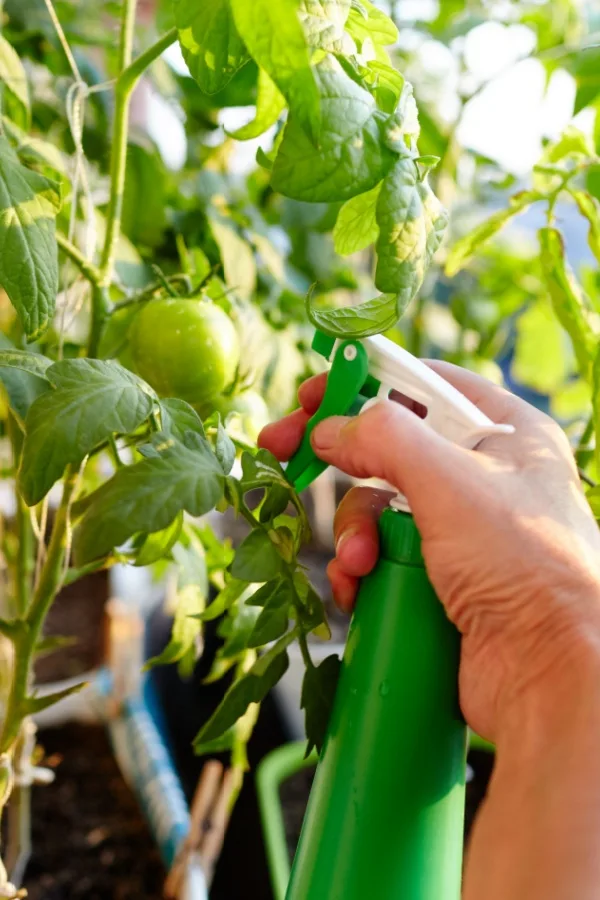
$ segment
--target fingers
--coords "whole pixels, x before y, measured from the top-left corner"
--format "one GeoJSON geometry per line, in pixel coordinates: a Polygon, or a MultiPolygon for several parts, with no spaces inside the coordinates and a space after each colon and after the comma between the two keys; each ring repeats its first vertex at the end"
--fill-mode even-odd
{"type": "Polygon", "coordinates": [[[337,605],[342,611],[351,614],[358,589],[359,579],[348,575],[343,569],[337,559],[333,559],[328,565],[327,570],[327,574],[332,587],[333,596],[337,605]]]}
{"type": "Polygon", "coordinates": [[[433,491],[441,503],[442,496],[467,487],[473,464],[470,453],[457,447],[435,432],[413,413],[399,405],[388,401],[381,401],[373,406],[365,413],[354,418],[332,417],[319,424],[312,433],[312,446],[319,457],[350,475],[360,478],[378,477],[403,491],[416,514],[420,499],[430,497],[433,491]]]}
{"type": "Polygon", "coordinates": [[[345,573],[350,576],[363,577],[371,571],[378,559],[379,545],[377,524],[383,509],[387,507],[393,494],[387,491],[374,489],[369,487],[357,487],[347,493],[339,506],[334,519],[334,534],[337,560],[345,573]]]}
{"type": "Polygon", "coordinates": [[[257,440],[258,446],[268,450],[280,461],[287,461],[292,457],[300,444],[310,416],[304,409],[298,409],[281,420],[265,426],[260,433],[257,440]]]}
{"type": "Polygon", "coordinates": [[[318,410],[324,395],[327,378],[327,373],[325,372],[310,378],[303,382],[298,391],[298,398],[300,403],[304,410],[312,416],[318,410]]]}

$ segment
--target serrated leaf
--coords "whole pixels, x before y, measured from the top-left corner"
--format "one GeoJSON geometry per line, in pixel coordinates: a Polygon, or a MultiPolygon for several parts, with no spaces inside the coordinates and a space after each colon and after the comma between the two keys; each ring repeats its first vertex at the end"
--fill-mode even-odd
{"type": "Polygon", "coordinates": [[[429,186],[427,179],[420,180],[417,167],[413,159],[400,159],[384,181],[377,202],[376,216],[379,233],[376,247],[378,260],[375,278],[376,286],[383,294],[396,294],[398,315],[404,311],[422,285],[427,270],[435,253],[440,246],[448,220],[447,213],[429,186]]]}
{"type": "Polygon", "coordinates": [[[346,29],[361,50],[365,40],[370,39],[374,45],[383,47],[394,44],[398,41],[398,29],[392,20],[369,0],[360,0],[361,9],[353,6],[348,17],[346,29]]]}
{"type": "Polygon", "coordinates": [[[308,318],[314,326],[327,335],[338,338],[363,338],[384,332],[395,325],[399,317],[396,295],[381,295],[358,306],[327,309],[319,309],[311,305],[309,295],[306,305],[308,318]]]}
{"type": "Polygon", "coordinates": [[[192,406],[185,401],[178,398],[167,398],[159,401],[161,413],[162,430],[166,434],[182,442],[187,432],[192,431],[205,438],[204,428],[200,418],[192,406]]]}
{"type": "Polygon", "coordinates": [[[254,139],[261,135],[277,122],[286,105],[284,98],[271,78],[264,70],[260,68],[258,79],[256,113],[253,120],[230,134],[232,138],[242,141],[254,139]]]}
{"type": "Polygon", "coordinates": [[[271,78],[287,101],[290,109],[309,141],[316,142],[319,131],[320,118],[319,95],[311,67],[306,39],[299,19],[297,0],[278,0],[276,5],[269,0],[231,0],[232,11],[238,31],[255,61],[271,78]]]}
{"type": "Polygon", "coordinates": [[[189,446],[164,438],[164,446],[156,456],[122,468],[90,497],[86,505],[86,511],[75,534],[74,548],[76,557],[83,563],[99,557],[141,531],[157,531],[167,527],[181,509],[196,517],[204,514],[214,508],[223,495],[224,475],[209,443],[199,436],[195,436],[194,446],[189,446]]]}
{"type": "Polygon", "coordinates": [[[32,506],[38,503],[62,475],[67,465],[79,466],[86,455],[114,433],[127,434],[134,430],[151,414],[153,399],[150,388],[136,376],[115,362],[85,359],[59,361],[46,369],[46,376],[54,388],[35,401],[28,412],[25,425],[26,433],[18,481],[25,502],[32,506]]]}
{"type": "Polygon", "coordinates": [[[296,635],[292,630],[272,648],[255,662],[247,674],[237,681],[229,688],[220,705],[200,731],[194,740],[194,748],[197,753],[201,753],[204,744],[219,737],[237,722],[251,703],[260,703],[285,673],[289,663],[286,648],[296,635]]]}
{"type": "Polygon", "coordinates": [[[580,190],[571,190],[570,192],[578,206],[581,215],[585,217],[589,223],[588,242],[591,250],[600,264],[600,204],[590,193],[580,190]]]}
{"type": "Polygon", "coordinates": [[[446,274],[450,277],[454,276],[461,270],[474,254],[478,248],[499,232],[512,218],[529,208],[533,203],[544,198],[536,192],[530,191],[523,191],[511,197],[507,208],[499,211],[487,219],[455,243],[448,254],[445,268],[446,274]]]}
{"type": "Polygon", "coordinates": [[[301,706],[305,711],[305,727],[307,738],[307,744],[306,757],[310,754],[312,748],[316,747],[318,753],[321,753],[334,702],[337,685],[341,668],[341,661],[337,655],[330,655],[317,667],[310,667],[306,669],[302,685],[301,706]]]}
{"type": "Polygon", "coordinates": [[[31,341],[43,333],[54,315],[56,295],[58,291],[58,266],[55,233],[55,218],[60,206],[60,192],[57,184],[22,165],[6,137],[0,136],[0,282],[20,317],[26,335],[31,341]]]}
{"type": "Polygon", "coordinates": [[[229,0],[212,0],[208,4],[197,0],[172,0],[182,53],[191,74],[204,92],[210,94],[218,92],[226,86],[235,74],[250,58],[235,25],[229,0]]]}
{"type": "Polygon", "coordinates": [[[17,349],[0,349],[0,368],[14,368],[31,374],[48,381],[45,374],[48,367],[52,365],[52,361],[43,355],[17,349]]]}
{"type": "Polygon", "coordinates": [[[344,30],[351,6],[351,0],[300,0],[298,12],[307,42],[310,47],[318,48],[332,52],[352,51],[352,43],[348,43],[347,37],[344,30]]]}
{"type": "Polygon", "coordinates": [[[89,684],[84,681],[82,682],[52,693],[28,697],[23,700],[22,709],[23,715],[35,715],[39,713],[69,696],[79,692],[89,684]]]}
{"type": "Polygon", "coordinates": [[[220,252],[227,286],[235,290],[243,300],[251,300],[256,288],[256,265],[253,254],[248,244],[237,233],[231,224],[221,216],[214,214],[208,216],[212,232],[220,252]]]}
{"type": "Polygon", "coordinates": [[[336,252],[342,255],[349,255],[364,249],[377,240],[379,229],[376,219],[377,200],[381,189],[382,182],[370,191],[359,195],[346,202],[340,210],[333,232],[334,244],[336,252]]]}
{"type": "Polygon", "coordinates": [[[285,563],[265,531],[256,529],[250,532],[238,548],[231,568],[231,573],[234,577],[247,582],[260,582],[269,581],[285,571],[285,563]]]}
{"type": "Polygon", "coordinates": [[[3,90],[2,103],[2,110],[22,128],[29,129],[31,114],[28,84],[25,70],[17,52],[4,36],[0,34],[0,82],[3,90]]]}
{"type": "Polygon", "coordinates": [[[179,538],[183,524],[183,511],[180,510],[174,520],[164,529],[146,535],[136,553],[134,565],[140,567],[151,565],[159,560],[167,557],[179,538]]]}
{"type": "Polygon", "coordinates": [[[329,58],[314,68],[321,98],[322,122],[318,149],[308,140],[292,110],[273,166],[272,185],[275,190],[293,199],[314,202],[344,201],[371,189],[381,181],[394,164],[397,155],[383,143],[382,137],[386,120],[385,114],[378,109],[371,94],[355,83],[343,70],[335,59],[329,58]]]}

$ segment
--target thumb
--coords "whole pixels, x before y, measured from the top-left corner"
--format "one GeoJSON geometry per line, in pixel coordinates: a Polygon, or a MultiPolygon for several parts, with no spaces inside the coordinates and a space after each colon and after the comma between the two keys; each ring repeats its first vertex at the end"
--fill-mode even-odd
{"type": "Polygon", "coordinates": [[[331,417],[316,426],[311,436],[312,448],[320,458],[352,476],[359,478],[380,478],[398,488],[406,497],[415,513],[424,508],[425,500],[430,499],[433,491],[440,501],[445,497],[452,499],[472,478],[473,458],[469,452],[458,447],[431,429],[415,414],[397,403],[384,400],[375,404],[364,413],[355,417],[331,417]]]}

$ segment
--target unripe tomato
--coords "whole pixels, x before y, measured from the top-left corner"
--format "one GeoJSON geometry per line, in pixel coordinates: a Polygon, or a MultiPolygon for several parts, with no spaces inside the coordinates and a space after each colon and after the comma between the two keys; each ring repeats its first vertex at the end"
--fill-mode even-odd
{"type": "Polygon", "coordinates": [[[254,442],[263,427],[271,421],[270,412],[263,398],[255,390],[245,390],[239,394],[229,397],[222,398],[217,402],[216,407],[224,419],[231,414],[228,424],[228,429],[233,432],[240,431],[254,442]]]}
{"type": "Polygon", "coordinates": [[[134,320],[129,333],[131,352],[136,372],[162,396],[178,397],[196,406],[206,406],[216,399],[233,381],[240,358],[239,343],[235,327],[224,311],[217,305],[199,300],[168,297],[148,302],[134,320]]]}

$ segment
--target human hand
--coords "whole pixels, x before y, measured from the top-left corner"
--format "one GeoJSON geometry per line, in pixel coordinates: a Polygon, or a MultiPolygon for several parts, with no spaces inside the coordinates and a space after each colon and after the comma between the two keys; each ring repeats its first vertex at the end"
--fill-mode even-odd
{"type": "MultiPolygon", "coordinates": [[[[332,417],[315,428],[311,444],[319,457],[356,478],[383,478],[406,495],[421,535],[427,572],[447,613],[463,635],[460,678],[461,707],[468,722],[479,734],[495,739],[503,713],[543,683],[546,687],[563,671],[596,662],[600,644],[600,534],[582,492],[572,453],[564,433],[550,418],[504,390],[471,373],[445,363],[430,364],[495,422],[513,424],[516,435],[488,437],[477,451],[464,450],[448,442],[407,409],[389,401],[378,403],[358,418],[332,417]]],[[[335,519],[336,557],[327,568],[336,600],[343,609],[351,609],[360,579],[374,567],[378,554],[377,519],[389,500],[389,493],[364,487],[350,491],[340,506],[335,519]]],[[[320,405],[326,376],[317,376],[300,387],[300,409],[262,431],[259,442],[282,460],[290,459],[299,444],[308,420],[320,405]]]]}

